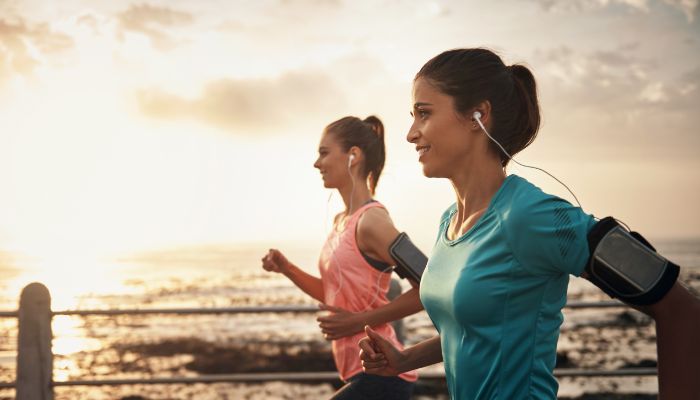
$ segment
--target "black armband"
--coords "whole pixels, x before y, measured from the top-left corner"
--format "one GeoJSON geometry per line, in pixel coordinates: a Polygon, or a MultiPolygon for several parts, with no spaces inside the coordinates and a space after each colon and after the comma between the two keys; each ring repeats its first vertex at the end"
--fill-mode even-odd
{"type": "Polygon", "coordinates": [[[590,256],[585,269],[589,280],[610,296],[630,304],[641,306],[654,304],[663,298],[673,286],[679,274],[680,267],[658,254],[650,243],[637,232],[629,232],[625,229],[612,217],[606,217],[599,221],[588,234],[588,241],[590,252],[590,256]]]}
{"type": "Polygon", "coordinates": [[[399,234],[389,247],[389,252],[396,264],[395,272],[402,278],[408,278],[418,283],[420,282],[422,275],[427,264],[428,259],[411,241],[407,234],[404,232],[399,234]]]}

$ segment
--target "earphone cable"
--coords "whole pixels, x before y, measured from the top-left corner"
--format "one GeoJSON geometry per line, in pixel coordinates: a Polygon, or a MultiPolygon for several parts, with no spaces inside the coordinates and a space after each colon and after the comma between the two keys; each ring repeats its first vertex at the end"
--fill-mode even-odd
{"type": "Polygon", "coordinates": [[[580,209],[582,207],[577,197],[569,187],[564,183],[553,175],[547,171],[539,167],[526,165],[519,162],[508,153],[499,142],[492,137],[487,130],[481,121],[479,112],[474,112],[474,118],[477,122],[481,128],[486,134],[490,140],[494,142],[508,158],[517,164],[523,167],[534,169],[544,172],[565,187],[573,197],[580,209]]]}

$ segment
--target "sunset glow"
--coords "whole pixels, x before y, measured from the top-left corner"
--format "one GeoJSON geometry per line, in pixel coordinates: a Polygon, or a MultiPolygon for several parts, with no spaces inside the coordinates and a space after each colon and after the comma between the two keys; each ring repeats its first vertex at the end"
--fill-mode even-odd
{"type": "MultiPolygon", "coordinates": [[[[71,287],[75,276],[92,281],[96,290],[120,291],[119,268],[109,261],[142,251],[214,243],[253,243],[265,247],[287,242],[320,243],[325,236],[327,195],[312,165],[320,133],[326,124],[344,115],[380,115],[387,128],[388,161],[377,192],[401,230],[407,230],[426,251],[431,246],[438,216],[454,200],[448,182],[423,178],[413,147],[405,142],[412,77],[426,60],[447,48],[484,45],[499,51],[506,61],[530,64],[539,82],[544,123],[538,140],[519,159],[549,169],[573,188],[589,212],[601,216],[614,213],[651,237],[700,237],[700,167],[697,105],[700,99],[700,34],[697,1],[548,1],[481,3],[478,15],[464,2],[332,2],[298,1],[227,2],[161,1],[128,4],[74,0],[65,2],[0,1],[0,250],[20,255],[18,283],[33,278],[52,285],[56,307],[74,307],[81,289],[71,287]]],[[[543,174],[513,168],[547,190],[568,198],[566,191],[543,174]]],[[[342,208],[337,197],[330,203],[331,214],[342,208]]]]}

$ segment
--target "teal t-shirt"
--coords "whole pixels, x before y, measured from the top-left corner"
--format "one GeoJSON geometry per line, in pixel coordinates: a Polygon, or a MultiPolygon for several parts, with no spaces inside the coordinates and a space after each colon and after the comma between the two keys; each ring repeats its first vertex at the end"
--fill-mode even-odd
{"type": "Polygon", "coordinates": [[[569,274],[580,276],[588,258],[587,233],[595,222],[594,218],[560,198],[545,193],[521,177],[510,174],[493,197],[486,211],[471,229],[456,240],[448,240],[446,234],[451,217],[457,211],[454,204],[443,214],[438,236],[420,285],[421,301],[440,334],[447,381],[452,399],[556,399],[558,384],[553,375],[556,357],[556,346],[563,317],[561,311],[565,304],[569,274]]]}

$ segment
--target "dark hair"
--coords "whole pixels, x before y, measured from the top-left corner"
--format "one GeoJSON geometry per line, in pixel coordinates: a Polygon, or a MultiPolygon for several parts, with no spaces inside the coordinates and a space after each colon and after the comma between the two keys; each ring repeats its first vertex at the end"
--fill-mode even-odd
{"type": "Polygon", "coordinates": [[[348,151],[351,147],[355,146],[361,149],[364,155],[365,161],[362,169],[364,176],[368,178],[371,193],[374,194],[377,184],[385,163],[384,126],[379,118],[375,116],[370,116],[361,121],[358,117],[348,116],[331,123],[325,128],[324,132],[334,134],[344,151],[348,151]]]}
{"type": "MultiPolygon", "coordinates": [[[[540,117],[535,78],[526,66],[516,65],[506,66],[498,55],[490,50],[482,48],[471,48],[450,50],[442,53],[428,61],[417,74],[415,79],[424,78],[441,91],[454,99],[456,111],[463,114],[484,100],[489,100],[492,110],[492,124],[489,134],[498,141],[511,156],[526,148],[535,139],[540,123],[540,117]]],[[[493,142],[489,141],[490,148],[500,156],[502,166],[506,166],[509,159],[493,142]]]]}

